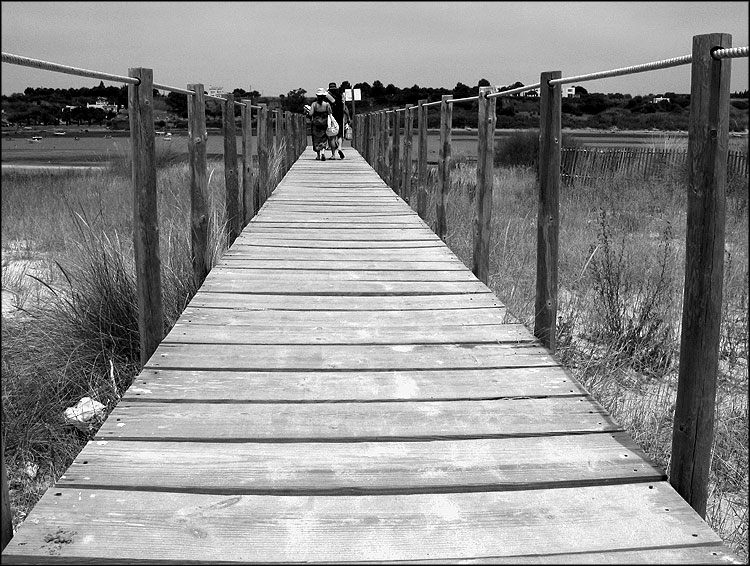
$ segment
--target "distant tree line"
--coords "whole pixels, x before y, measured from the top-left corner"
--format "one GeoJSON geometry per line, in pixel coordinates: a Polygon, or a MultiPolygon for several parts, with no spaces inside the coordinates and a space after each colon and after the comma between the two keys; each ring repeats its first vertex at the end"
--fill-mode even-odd
{"type": "MultiPolygon", "coordinates": [[[[668,92],[658,95],[634,96],[618,93],[589,93],[584,87],[576,86],[574,97],[564,97],[562,103],[563,127],[590,127],[597,128],[687,130],[690,95],[668,92]]],[[[127,128],[127,116],[86,106],[101,98],[123,109],[127,108],[127,85],[106,87],[101,81],[97,87],[76,89],[28,88],[23,92],[2,97],[3,123],[28,125],[95,124],[127,128]]],[[[474,87],[459,81],[452,89],[414,86],[402,88],[376,80],[372,83],[341,81],[340,88],[361,90],[362,100],[348,106],[358,114],[389,108],[401,108],[407,104],[416,105],[419,100],[436,101],[449,94],[456,98],[468,98],[477,95],[480,86],[490,86],[490,82],[482,77],[474,87]]],[[[497,127],[522,129],[539,127],[539,99],[531,92],[496,99],[497,127]]],[[[258,91],[235,88],[232,92],[236,100],[251,99],[254,103],[265,102],[272,109],[300,112],[314,99],[301,87],[275,97],[261,96],[258,91]]],[[[154,90],[154,109],[170,115],[175,128],[187,127],[187,97],[182,94],[154,90]]],[[[748,90],[732,93],[730,127],[734,131],[748,129],[748,90]]],[[[453,105],[453,127],[458,128],[475,128],[477,124],[477,101],[453,105]]],[[[211,99],[206,99],[206,121],[208,127],[221,127],[221,102],[211,99]]],[[[428,128],[439,127],[439,112],[428,112],[428,128]]],[[[525,86],[520,81],[498,88],[502,91],[525,86]]],[[[235,116],[240,116],[239,107],[235,107],[235,116]]]]}

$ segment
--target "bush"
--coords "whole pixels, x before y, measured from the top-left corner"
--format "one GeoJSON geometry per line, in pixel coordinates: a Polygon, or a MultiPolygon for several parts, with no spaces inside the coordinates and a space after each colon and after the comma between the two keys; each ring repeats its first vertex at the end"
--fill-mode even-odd
{"type": "MultiPolygon", "coordinates": [[[[520,166],[535,167],[538,165],[539,143],[539,129],[518,132],[514,133],[501,142],[495,149],[494,162],[494,166],[520,166]]],[[[562,133],[562,147],[577,147],[581,145],[576,139],[566,133],[562,133]]]]}

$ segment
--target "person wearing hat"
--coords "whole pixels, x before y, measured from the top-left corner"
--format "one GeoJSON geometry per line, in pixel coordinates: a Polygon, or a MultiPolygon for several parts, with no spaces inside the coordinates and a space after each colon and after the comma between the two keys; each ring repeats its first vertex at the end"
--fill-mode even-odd
{"type": "Polygon", "coordinates": [[[338,88],[336,82],[330,82],[328,86],[328,91],[332,96],[333,100],[331,100],[333,115],[339,125],[339,131],[336,137],[335,144],[329,144],[332,154],[332,159],[335,159],[335,153],[336,149],[340,158],[344,159],[345,156],[342,150],[344,130],[345,125],[349,120],[349,114],[341,92],[338,88]]]}
{"type": "Polygon", "coordinates": [[[326,133],[328,122],[328,116],[332,114],[332,109],[331,105],[326,99],[328,94],[326,90],[321,87],[316,92],[316,100],[312,103],[310,115],[311,117],[311,135],[313,148],[317,155],[316,160],[321,160],[325,161],[325,150],[329,145],[329,139],[326,133]]]}

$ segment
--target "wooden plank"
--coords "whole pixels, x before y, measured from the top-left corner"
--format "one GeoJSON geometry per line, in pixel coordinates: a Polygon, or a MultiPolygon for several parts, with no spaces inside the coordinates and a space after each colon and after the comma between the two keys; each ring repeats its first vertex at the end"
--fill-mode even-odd
{"type": "Polygon", "coordinates": [[[516,345],[498,344],[418,344],[396,345],[253,345],[205,344],[198,348],[180,344],[171,344],[162,342],[150,359],[146,367],[184,369],[214,369],[263,370],[267,369],[298,370],[360,370],[458,369],[512,367],[533,367],[555,364],[554,360],[545,348],[533,344],[521,343],[516,345]]]}
{"type": "Polygon", "coordinates": [[[545,398],[512,398],[446,401],[259,403],[231,404],[194,402],[140,402],[121,401],[97,433],[96,440],[141,440],[247,442],[386,441],[545,436],[618,431],[622,429],[597,403],[581,396],[545,398]]]}
{"type": "Polygon", "coordinates": [[[435,247],[421,248],[417,252],[412,249],[321,249],[297,247],[269,246],[258,246],[247,249],[230,249],[224,254],[223,259],[231,258],[266,259],[266,258],[285,259],[338,260],[360,260],[369,261],[378,259],[410,261],[416,259],[424,261],[430,260],[435,261],[458,260],[454,254],[446,248],[435,247]]]}
{"type": "Polygon", "coordinates": [[[538,343],[523,325],[432,326],[356,327],[342,327],[336,324],[325,326],[317,324],[253,325],[203,324],[184,322],[180,319],[164,339],[162,343],[199,344],[390,344],[460,344],[497,343],[538,343]]]}
{"type": "Polygon", "coordinates": [[[457,282],[447,281],[359,281],[315,280],[309,281],[301,280],[291,281],[267,279],[256,279],[251,283],[245,278],[219,272],[209,275],[202,287],[202,292],[209,293],[217,292],[232,293],[332,296],[344,297],[353,295],[362,296],[427,295],[462,294],[473,294],[491,291],[480,281],[461,281],[457,282]]]}
{"type": "Polygon", "coordinates": [[[255,495],[332,495],[463,492],[553,488],[641,481],[666,481],[666,474],[648,461],[626,432],[547,437],[454,440],[427,442],[286,443],[248,443],[97,441],[89,442],[58,483],[59,487],[86,489],[115,489],[255,495]]]}
{"type": "Polygon", "coordinates": [[[335,311],[317,310],[249,310],[238,308],[214,308],[197,306],[191,303],[185,310],[178,321],[186,323],[237,325],[283,326],[301,324],[330,326],[335,325],[341,328],[352,328],[391,326],[431,326],[500,324],[505,322],[505,309],[496,307],[469,309],[430,309],[401,311],[397,310],[339,310],[335,311]]]}
{"type": "Polygon", "coordinates": [[[360,496],[299,496],[277,497],[246,495],[234,496],[56,488],[47,491],[37,506],[38,524],[30,524],[16,535],[2,557],[6,560],[55,554],[55,560],[80,563],[81,557],[96,561],[139,559],[211,563],[219,556],[223,561],[249,563],[290,562],[350,562],[430,559],[448,561],[457,559],[551,555],[627,551],[640,551],[670,547],[721,547],[721,540],[665,482],[502,492],[360,496]],[[60,528],[66,543],[56,543],[54,526],[60,528]]]}
{"type": "Polygon", "coordinates": [[[273,269],[290,272],[298,270],[303,273],[317,270],[317,272],[342,270],[344,272],[354,273],[359,271],[370,272],[376,272],[382,274],[381,279],[390,279],[389,272],[403,272],[411,269],[416,274],[415,277],[418,281],[422,276],[426,278],[432,277],[439,277],[435,274],[447,274],[448,280],[453,276],[459,277],[458,273],[464,274],[466,269],[461,260],[431,261],[390,261],[385,259],[369,261],[365,260],[298,260],[267,258],[258,259],[225,257],[217,262],[217,267],[236,270],[273,269]]]}
{"type": "Polygon", "coordinates": [[[188,306],[254,310],[313,311],[319,310],[332,311],[385,311],[394,310],[401,311],[490,308],[503,306],[492,293],[480,293],[472,295],[386,296],[378,297],[362,297],[358,296],[338,297],[334,296],[284,295],[255,295],[232,293],[204,293],[200,290],[190,302],[188,306]]]}
{"type": "Polygon", "coordinates": [[[246,266],[240,262],[228,262],[223,264],[221,270],[215,272],[216,278],[242,278],[250,286],[256,281],[290,281],[294,282],[333,281],[347,282],[358,281],[380,281],[403,282],[407,281],[424,282],[428,281],[441,282],[476,282],[475,277],[467,270],[425,270],[413,271],[392,269],[388,270],[350,270],[324,269],[311,269],[294,267],[290,269],[262,268],[246,266]],[[232,263],[237,265],[232,268],[232,263]]]}
{"type": "Polygon", "coordinates": [[[131,401],[187,401],[221,403],[267,402],[338,401],[459,400],[519,397],[547,397],[581,395],[587,394],[562,368],[555,366],[542,366],[533,368],[397,371],[318,371],[314,372],[268,371],[168,370],[145,368],[123,397],[131,401]]]}
{"type": "Polygon", "coordinates": [[[252,252],[255,248],[274,247],[320,249],[375,249],[379,250],[436,248],[444,251],[441,243],[433,240],[382,240],[378,241],[368,240],[324,239],[291,239],[254,237],[238,243],[230,249],[233,253],[238,254],[247,251],[252,252]]]}
{"type": "Polygon", "coordinates": [[[191,248],[193,267],[193,278],[195,286],[199,288],[210,269],[210,263],[208,241],[208,224],[210,216],[209,203],[207,161],[207,144],[208,136],[206,128],[205,103],[203,83],[187,84],[188,90],[194,91],[193,95],[188,95],[188,141],[189,159],[191,174],[191,248]]]}

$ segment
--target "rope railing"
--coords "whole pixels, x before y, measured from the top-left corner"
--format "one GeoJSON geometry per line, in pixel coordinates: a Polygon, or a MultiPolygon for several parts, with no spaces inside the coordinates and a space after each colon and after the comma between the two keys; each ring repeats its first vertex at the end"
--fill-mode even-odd
{"type": "Polygon", "coordinates": [[[743,47],[738,47],[722,49],[717,49],[712,52],[712,57],[715,59],[736,58],[743,57],[748,57],[750,54],[750,47],[747,46],[743,47]]]}
{"type": "Polygon", "coordinates": [[[59,64],[2,52],[2,62],[23,66],[67,74],[99,79],[136,85],[141,84],[139,80],[132,77],[117,75],[59,64]]]}
{"type": "Polygon", "coordinates": [[[582,82],[611,77],[632,74],[674,67],[692,63],[692,55],[686,55],[684,56],[642,64],[610,70],[556,79],[549,81],[549,86],[561,85],[576,82],[582,82]]]}
{"type": "MultiPolygon", "coordinates": [[[[2,62],[43,70],[47,70],[60,73],[99,79],[128,84],[138,85],[141,82],[136,78],[69,66],[31,58],[8,53],[2,51],[2,62]]],[[[186,95],[193,95],[196,93],[190,90],[161,84],[153,82],[153,88],[160,90],[164,90],[178,93],[186,95]]],[[[218,100],[226,102],[226,98],[212,95],[205,95],[206,98],[218,100]]],[[[245,103],[235,101],[235,105],[246,106],[245,103]]]]}
{"type": "Polygon", "coordinates": [[[485,98],[495,98],[503,96],[510,96],[516,94],[533,90],[541,87],[541,83],[537,83],[525,86],[493,93],[487,94],[485,98]]]}

